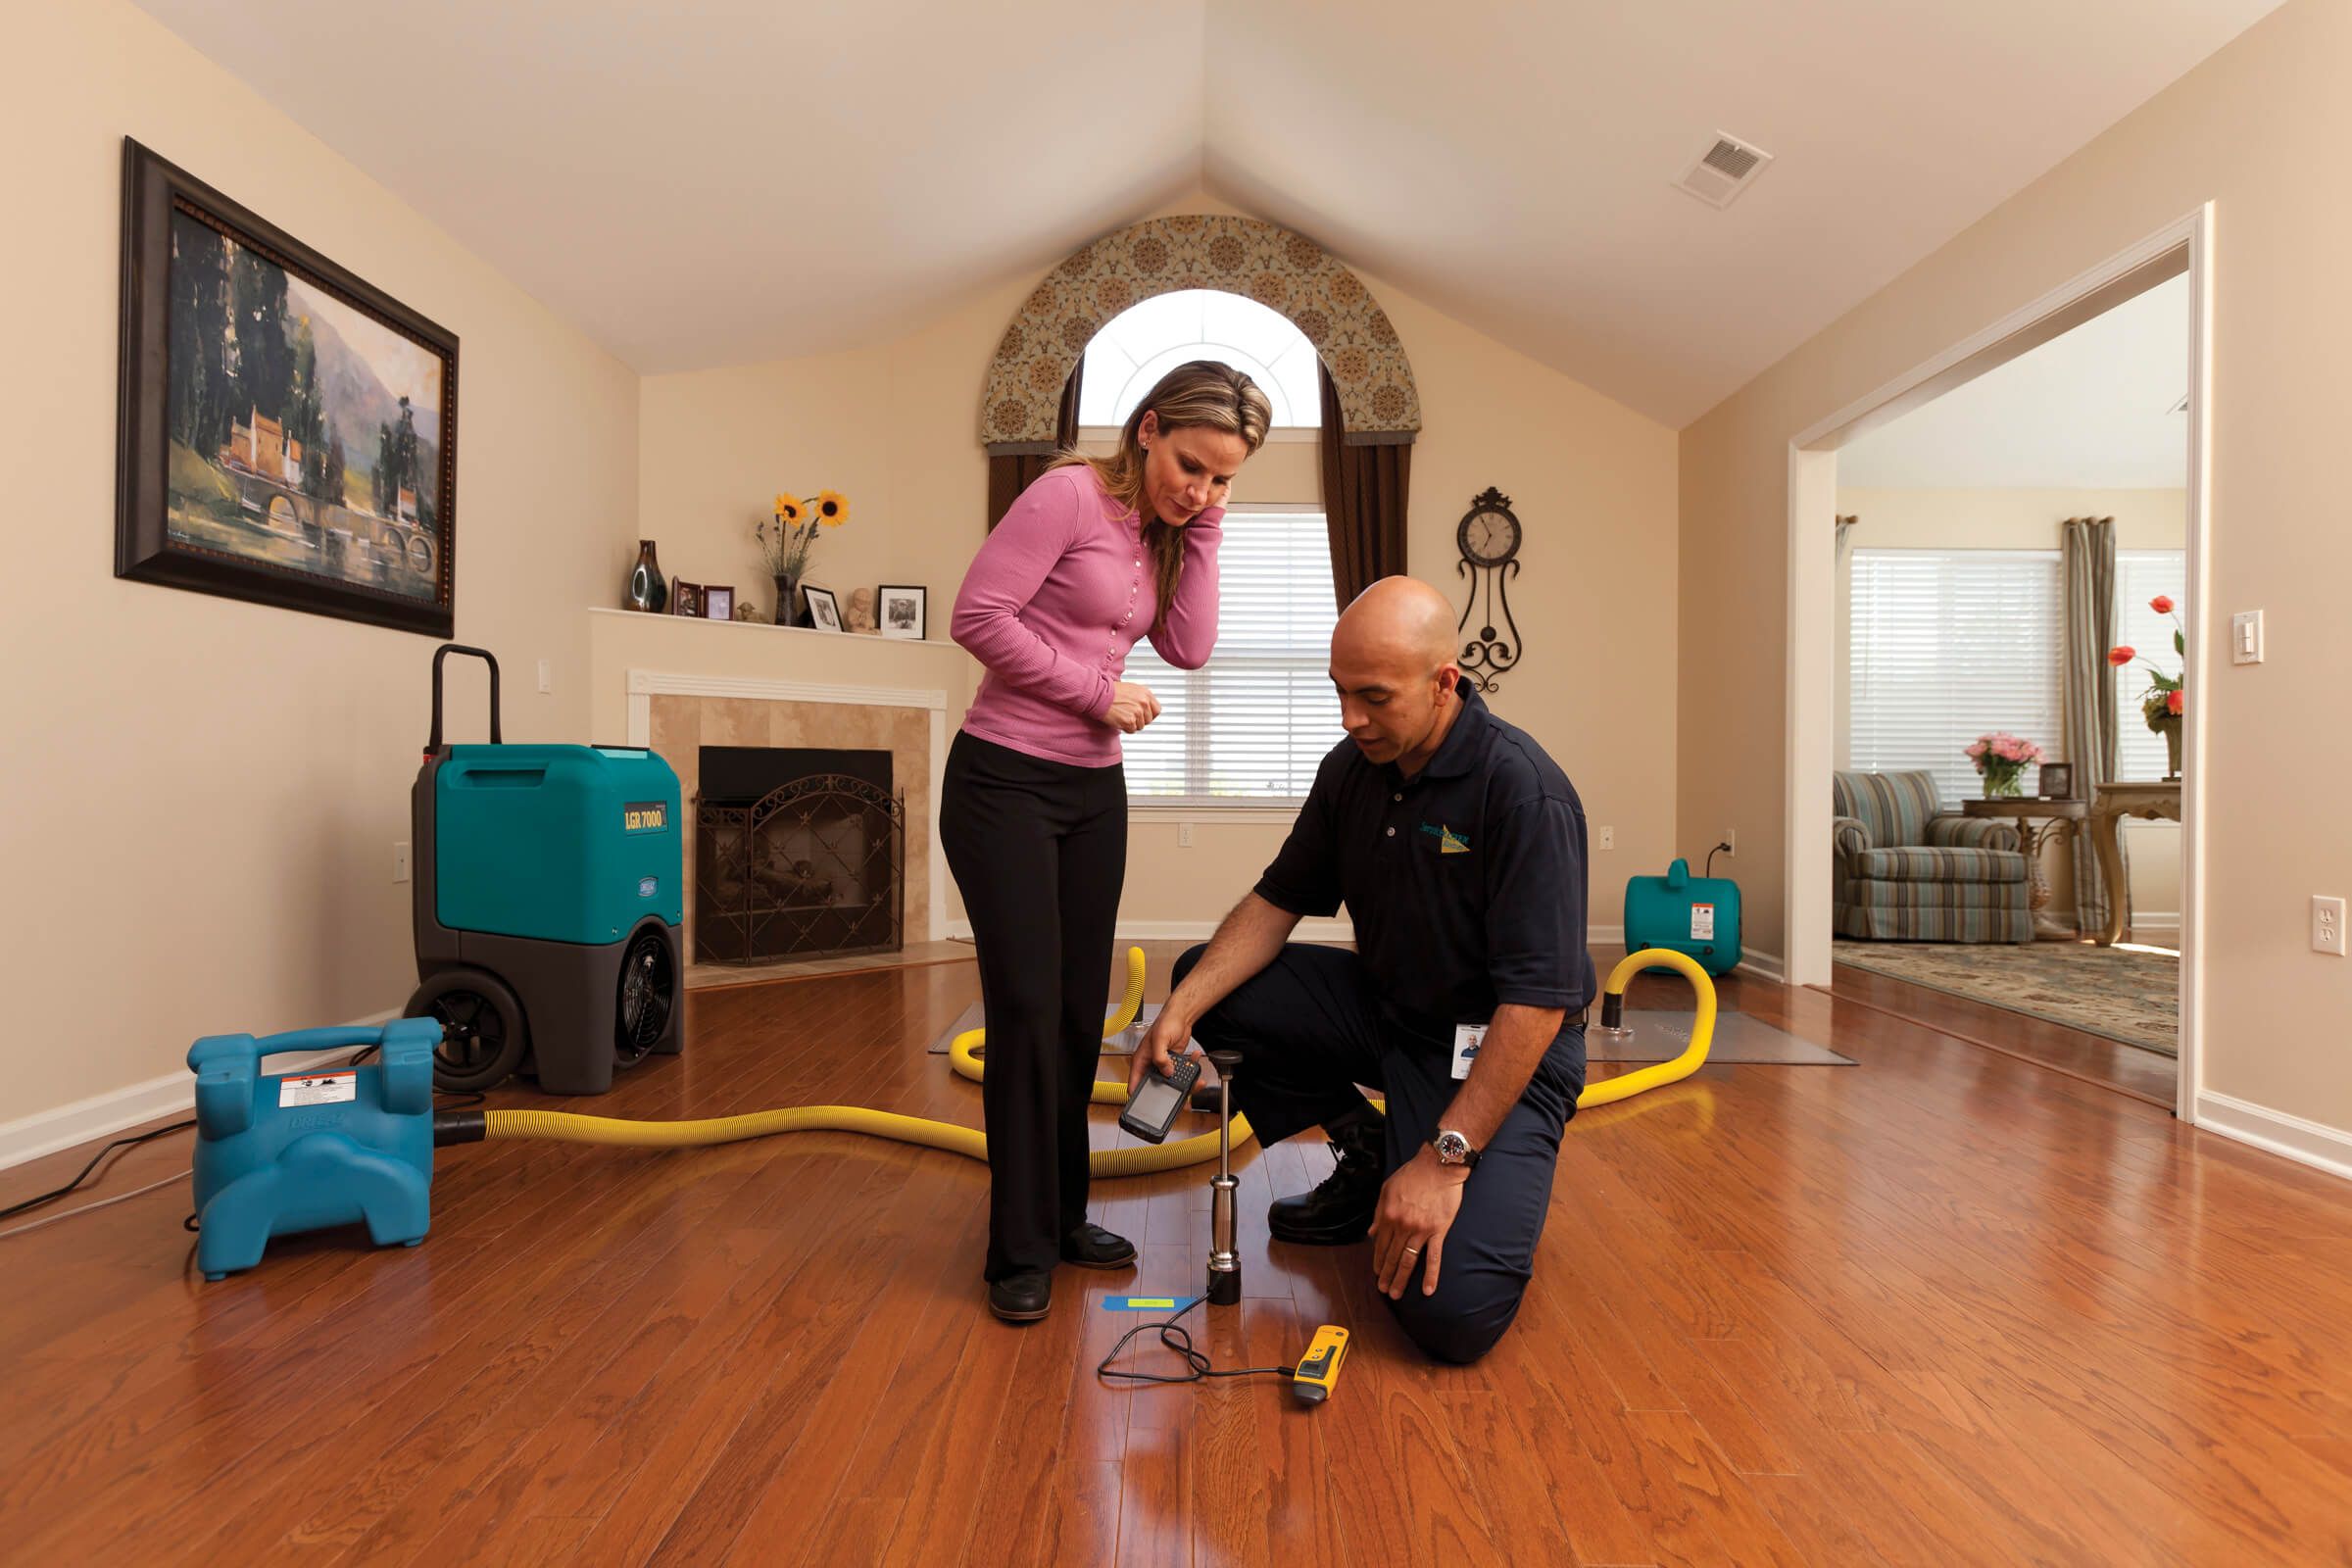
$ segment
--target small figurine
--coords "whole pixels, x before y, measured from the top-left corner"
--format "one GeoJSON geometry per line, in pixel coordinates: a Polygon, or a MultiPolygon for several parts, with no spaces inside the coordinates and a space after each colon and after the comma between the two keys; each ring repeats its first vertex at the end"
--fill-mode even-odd
{"type": "Polygon", "coordinates": [[[877,631],[873,590],[860,586],[851,593],[846,612],[846,629],[853,633],[871,634],[877,631]]]}
{"type": "Polygon", "coordinates": [[[739,623],[766,623],[768,617],[750,600],[739,600],[735,606],[732,618],[739,623]]]}

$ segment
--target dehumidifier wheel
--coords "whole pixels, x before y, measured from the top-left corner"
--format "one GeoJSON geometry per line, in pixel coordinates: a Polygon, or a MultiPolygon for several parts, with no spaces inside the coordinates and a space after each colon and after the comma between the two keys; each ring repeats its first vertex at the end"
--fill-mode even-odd
{"type": "Polygon", "coordinates": [[[433,1016],[443,1027],[443,1038],[434,1050],[433,1081],[438,1090],[461,1093],[484,1091],[511,1076],[521,1062],[527,1045],[521,1007],[506,985],[484,971],[458,967],[433,975],[413,995],[406,1010],[409,1017],[433,1016]]]}
{"type": "Polygon", "coordinates": [[[618,1064],[633,1065],[644,1058],[665,1034],[675,1003],[675,971],[668,943],[661,931],[649,926],[639,930],[626,948],[619,967],[617,1004],[615,1010],[615,1054],[618,1064]]]}

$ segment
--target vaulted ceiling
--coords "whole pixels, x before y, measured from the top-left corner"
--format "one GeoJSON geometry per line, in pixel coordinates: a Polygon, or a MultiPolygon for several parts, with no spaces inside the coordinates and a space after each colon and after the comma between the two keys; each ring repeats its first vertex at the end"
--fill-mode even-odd
{"type": "MultiPolygon", "coordinates": [[[[737,0],[406,0],[394,7],[328,0],[140,0],[146,10],[628,364],[649,373],[820,352],[898,335],[980,287],[1034,273],[1092,237],[1196,188],[1311,235],[1346,260],[1672,427],[1685,424],[2271,11],[2278,0],[1993,0],[1954,6],[1867,0],[1185,0],[1135,7],[1060,0],[837,0],[753,6],[737,0]],[[1721,130],[1775,155],[1751,188],[1720,212],[1671,187],[1721,130]]],[[[239,189],[233,171],[195,171],[267,215],[270,193],[239,189]]]]}

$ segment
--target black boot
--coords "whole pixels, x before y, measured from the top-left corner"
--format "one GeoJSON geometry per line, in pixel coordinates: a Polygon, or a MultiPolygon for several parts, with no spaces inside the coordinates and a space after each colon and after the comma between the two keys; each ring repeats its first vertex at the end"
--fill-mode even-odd
{"type": "Polygon", "coordinates": [[[1276,1240],[1306,1245],[1339,1246],[1361,1241],[1371,1227],[1385,1176],[1385,1117],[1368,1105],[1327,1128],[1337,1159],[1333,1173],[1308,1194],[1275,1200],[1268,1209],[1268,1230],[1276,1240]]]}

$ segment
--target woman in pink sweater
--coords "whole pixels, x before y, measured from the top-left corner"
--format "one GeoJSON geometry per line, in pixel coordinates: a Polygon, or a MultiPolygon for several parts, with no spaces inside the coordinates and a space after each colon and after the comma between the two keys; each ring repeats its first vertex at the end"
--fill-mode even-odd
{"type": "Polygon", "coordinates": [[[975,933],[988,1031],[983,1096],[992,1178],[987,1277],[991,1309],[1011,1322],[1045,1317],[1056,1262],[1114,1269],[1134,1260],[1133,1245],[1088,1220],[1088,1107],[1100,1054],[1105,973],[1124,874],[1127,811],[1119,737],[1152,722],[1161,707],[1148,687],[1121,679],[1127,651],[1144,635],[1170,664],[1197,669],[1215,644],[1218,597],[1216,556],[1225,497],[1235,472],[1263,442],[1272,414],[1265,394],[1243,373],[1202,360],[1168,372],[1123,424],[1117,453],[1103,460],[1067,454],[1019,496],[980,550],[956,600],[952,634],[986,669],[945,767],[941,839],[975,933]]]}

